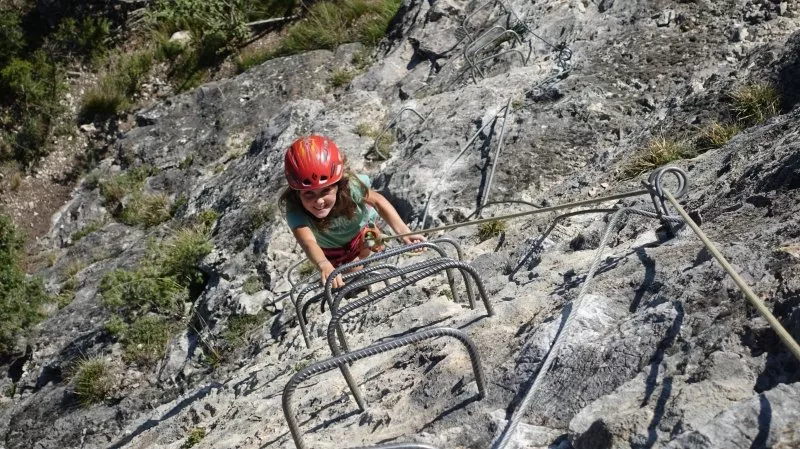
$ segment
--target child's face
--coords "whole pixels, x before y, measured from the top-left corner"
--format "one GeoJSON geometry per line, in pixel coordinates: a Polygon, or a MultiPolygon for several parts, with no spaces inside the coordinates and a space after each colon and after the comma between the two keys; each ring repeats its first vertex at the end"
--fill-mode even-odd
{"type": "Polygon", "coordinates": [[[338,190],[338,186],[334,184],[320,189],[300,191],[299,194],[302,204],[307,211],[319,219],[325,218],[331,211],[336,201],[336,197],[338,190]]]}

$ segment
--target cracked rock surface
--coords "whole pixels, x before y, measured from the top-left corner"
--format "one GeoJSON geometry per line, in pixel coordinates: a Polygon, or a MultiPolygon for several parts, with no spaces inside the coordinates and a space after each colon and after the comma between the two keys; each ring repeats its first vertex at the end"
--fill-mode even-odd
{"type": "MultiPolygon", "coordinates": [[[[180,448],[195,427],[206,431],[197,448],[294,448],[281,408],[283,388],[295,372],[331,356],[326,339],[329,312],[316,303],[308,308],[310,348],[305,345],[285,272],[303,257],[278,212],[251,229],[252,211],[275,204],[283,184],[283,150],[298,134],[320,132],[335,140],[355,172],[367,174],[410,224],[427,227],[472,219],[485,190],[501,135],[504,147],[487,197],[491,201],[520,200],[544,207],[639,189],[641,178],[625,179],[620,174],[653,137],[688,138],[713,121],[735,120],[730,94],[740,86],[770,81],[781,94],[781,114],[744,129],[723,146],[674,163],[689,173],[690,188],[682,203],[791,334],[800,339],[800,86],[800,9],[792,2],[584,0],[509,1],[529,29],[522,43],[494,41],[493,51],[531,50],[527,65],[516,51],[493,57],[467,40],[511,19],[498,3],[479,10],[480,2],[406,0],[370,67],[342,88],[328,85],[332,72],[349,68],[358,44],[271,60],[237,77],[212,83],[136,112],[137,126],[117,140],[115,156],[102,162],[95,175],[103,178],[144,165],[154,168],[142,187],[181,203],[171,220],[146,230],[114,222],[95,183],[85,180],[54,219],[47,241],[56,258],[41,274],[54,292],[64,282],[60,273],[79,260],[75,300],[42,323],[0,387],[16,382],[16,395],[0,402],[0,448],[180,448]],[[202,317],[204,329],[181,328],[171,339],[164,358],[152,368],[125,365],[120,344],[104,328],[109,316],[96,291],[108,270],[134,267],[150,244],[211,208],[219,214],[212,236],[214,250],[201,261],[204,285],[188,308],[202,317]],[[88,355],[113,360],[118,388],[109,400],[89,407],[78,406],[69,367],[88,355]],[[269,317],[212,366],[205,347],[222,338],[234,316],[269,317]],[[394,121],[389,159],[375,159],[372,139],[356,131],[362,125],[381,130],[405,107],[415,109],[394,121]],[[569,71],[559,65],[558,53],[531,33],[572,49],[569,71]],[[73,243],[71,235],[100,219],[102,228],[73,243]],[[257,292],[244,288],[247,279],[258,279],[257,292]],[[469,138],[476,141],[456,160],[469,138]]],[[[457,327],[475,341],[488,384],[481,400],[468,353],[451,338],[427,340],[356,362],[350,367],[368,406],[360,413],[338,369],[301,383],[292,399],[305,443],[313,448],[340,448],[411,440],[443,448],[490,448],[538,375],[542,374],[511,445],[520,448],[790,448],[800,446],[798,427],[800,365],[688,227],[679,226],[671,237],[657,220],[633,214],[623,216],[605,247],[598,246],[609,220],[608,213],[574,215],[550,228],[558,212],[508,220],[501,235],[482,240],[474,226],[448,231],[482,279],[495,315],[489,318],[480,300],[470,309],[460,274],[452,292],[443,273],[426,278],[348,316],[343,325],[351,350],[432,327],[457,327]],[[602,250],[599,268],[580,301],[576,300],[597,250],[602,250]],[[545,374],[539,371],[548,356],[554,360],[545,374]]],[[[645,195],[602,203],[596,207],[653,208],[649,197],[645,195]]],[[[486,206],[483,218],[532,208],[515,202],[486,206]]],[[[396,260],[398,266],[437,256],[430,250],[396,260]]]]}

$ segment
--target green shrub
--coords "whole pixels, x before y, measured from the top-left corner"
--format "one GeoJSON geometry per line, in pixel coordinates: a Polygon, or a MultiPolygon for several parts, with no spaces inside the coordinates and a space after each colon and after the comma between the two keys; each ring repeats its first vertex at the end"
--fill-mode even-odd
{"type": "Polygon", "coordinates": [[[624,179],[629,179],[653,170],[676,160],[695,156],[696,154],[690,146],[685,142],[660,136],[651,140],[646,148],[645,148],[628,163],[622,167],[621,176],[624,179]]]}
{"type": "Polygon", "coordinates": [[[329,83],[332,87],[337,88],[345,86],[349,84],[356,75],[356,72],[348,70],[337,70],[332,73],[329,83]]]}
{"type": "Polygon", "coordinates": [[[154,57],[152,50],[143,50],[129,54],[122,54],[112,59],[111,68],[103,75],[95,86],[85,93],[82,99],[79,115],[81,121],[87,122],[97,119],[106,119],[123,111],[132,106],[132,98],[139,90],[152,66],[154,57]]]}
{"type": "Polygon", "coordinates": [[[186,287],[181,285],[172,276],[164,276],[156,267],[144,266],[137,269],[131,270],[117,269],[106,274],[101,281],[99,291],[102,297],[102,304],[114,312],[130,318],[150,311],[167,315],[179,315],[183,310],[183,303],[188,297],[186,287]]]}
{"type": "Polygon", "coordinates": [[[42,51],[36,51],[24,59],[12,57],[0,71],[0,89],[4,94],[4,100],[8,105],[4,117],[0,118],[0,123],[7,123],[8,130],[4,135],[5,144],[12,150],[6,152],[26,168],[30,168],[50,150],[47,142],[52,130],[52,125],[57,117],[63,112],[64,108],[59,102],[59,98],[64,89],[63,74],[57,66],[51,63],[49,57],[42,51]]]}
{"type": "Polygon", "coordinates": [[[165,194],[157,193],[152,194],[136,192],[130,198],[123,208],[119,215],[119,220],[123,223],[132,226],[139,226],[144,228],[148,228],[159,224],[170,219],[173,211],[169,199],[165,194]]]}
{"type": "Polygon", "coordinates": [[[745,126],[751,126],[764,123],[768,119],[779,114],[780,108],[779,104],[780,100],[777,90],[772,85],[761,83],[739,87],[731,96],[733,102],[732,109],[736,116],[737,120],[745,126]]]}
{"type": "Polygon", "coordinates": [[[151,8],[148,15],[148,21],[151,27],[165,31],[170,34],[176,31],[187,30],[192,34],[193,44],[202,58],[215,58],[236,47],[247,38],[249,31],[246,26],[246,19],[244,10],[245,0],[157,0],[151,8]]]}
{"type": "Polygon", "coordinates": [[[219,218],[219,213],[215,210],[211,209],[207,209],[200,212],[195,218],[196,223],[204,228],[208,230],[212,230],[216,224],[219,218]]]}
{"type": "Polygon", "coordinates": [[[263,289],[263,285],[261,280],[259,276],[250,276],[244,281],[242,288],[243,292],[249,295],[252,295],[263,289]]]}
{"type": "Polygon", "coordinates": [[[308,259],[301,264],[297,268],[299,276],[302,278],[306,277],[312,274],[318,270],[315,264],[308,259]]]}
{"type": "Polygon", "coordinates": [[[123,338],[127,331],[129,326],[128,325],[123,318],[117,315],[112,315],[109,320],[105,323],[104,328],[106,332],[110,335],[118,339],[123,338]]]}
{"type": "Polygon", "coordinates": [[[106,42],[110,35],[110,22],[107,18],[85,17],[78,20],[74,18],[67,18],[61,21],[56,29],[50,37],[59,51],[66,54],[74,54],[86,57],[92,60],[97,60],[104,55],[107,50],[106,42]]]}
{"type": "Polygon", "coordinates": [[[100,194],[103,196],[107,207],[113,209],[120,205],[125,196],[141,190],[147,178],[154,173],[153,167],[142,165],[131,169],[110,179],[99,181],[100,194]]]}
{"type": "Polygon", "coordinates": [[[131,324],[123,339],[124,353],[123,358],[127,361],[138,365],[149,366],[160,360],[164,357],[166,349],[175,327],[173,324],[162,317],[156,316],[145,316],[139,318],[131,324]]]}
{"type": "Polygon", "coordinates": [[[402,0],[342,0],[338,2],[322,1],[315,3],[311,6],[305,19],[292,26],[275,52],[275,56],[284,56],[317,49],[333,49],[346,42],[360,42],[369,46],[375,45],[386,33],[389,23],[402,4],[402,0]]]}
{"type": "Polygon", "coordinates": [[[9,60],[20,52],[25,46],[25,40],[23,31],[20,25],[20,11],[14,8],[0,7],[0,67],[4,67],[9,60]]]}
{"type": "Polygon", "coordinates": [[[24,336],[30,328],[45,318],[41,311],[41,307],[52,300],[46,292],[40,278],[28,278],[20,268],[19,264],[24,240],[17,231],[10,219],[0,213],[0,358],[8,356],[13,352],[15,339],[19,336],[24,336]]]}
{"type": "Polygon", "coordinates": [[[234,61],[236,67],[237,73],[242,73],[275,57],[275,53],[273,50],[261,48],[249,48],[240,52],[236,57],[234,61]]]}
{"type": "Polygon", "coordinates": [[[104,401],[112,394],[115,389],[114,378],[109,365],[105,360],[99,358],[83,359],[79,362],[74,379],[74,392],[83,406],[87,406],[104,401]]]}
{"type": "Polygon", "coordinates": [[[204,230],[186,229],[180,231],[173,237],[159,244],[151,246],[137,268],[130,270],[119,269],[108,273],[102,279],[98,290],[104,306],[128,319],[151,312],[164,315],[179,316],[183,314],[183,303],[190,298],[190,289],[195,288],[203,281],[202,275],[197,268],[199,261],[214,249],[204,230]]]}
{"type": "Polygon", "coordinates": [[[696,152],[701,153],[713,149],[719,148],[723,146],[732,138],[740,132],[741,128],[735,124],[723,124],[714,120],[701,130],[695,142],[696,152]]]}
{"type": "Polygon", "coordinates": [[[484,241],[494,237],[496,237],[506,231],[505,222],[501,220],[493,220],[479,225],[478,232],[478,236],[480,241],[484,241]]]}
{"type": "Polygon", "coordinates": [[[182,444],[181,449],[189,449],[193,447],[205,438],[206,434],[206,430],[202,427],[198,427],[191,430],[185,442],[182,444]]]}
{"type": "Polygon", "coordinates": [[[187,287],[202,281],[202,275],[197,268],[198,263],[213,250],[213,246],[205,229],[195,228],[186,228],[178,231],[176,235],[162,244],[156,260],[162,273],[176,278],[179,284],[187,287]]]}

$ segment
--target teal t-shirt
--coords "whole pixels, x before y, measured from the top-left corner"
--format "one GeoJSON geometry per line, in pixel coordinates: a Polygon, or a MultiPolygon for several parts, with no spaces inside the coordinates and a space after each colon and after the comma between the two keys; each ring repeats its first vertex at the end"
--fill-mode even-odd
{"type": "MultiPolygon", "coordinates": [[[[352,199],[356,205],[356,210],[352,220],[345,216],[332,219],[329,227],[326,231],[322,232],[317,229],[313,222],[303,211],[287,205],[286,218],[290,229],[306,226],[310,228],[320,248],[337,248],[345,246],[356,236],[359,231],[371,221],[375,221],[378,213],[364,201],[367,192],[355,179],[351,179],[349,185],[352,199]]],[[[371,185],[370,178],[366,175],[357,175],[367,188],[371,185]]]]}

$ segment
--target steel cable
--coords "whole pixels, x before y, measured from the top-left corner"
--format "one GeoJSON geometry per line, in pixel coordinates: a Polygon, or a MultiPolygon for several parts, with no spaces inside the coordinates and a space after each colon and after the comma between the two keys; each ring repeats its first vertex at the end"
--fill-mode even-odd
{"type": "Polygon", "coordinates": [[[534,396],[559,353],[564,340],[563,336],[568,334],[573,320],[581,306],[583,298],[599,267],[603,254],[611,235],[615,230],[620,219],[624,214],[631,213],[651,218],[660,218],[675,222],[682,222],[681,217],[661,216],[655,212],[630,208],[620,208],[613,213],[606,227],[589,269],[577,296],[573,303],[572,309],[560,333],[556,336],[556,340],[552,343],[545,359],[539,369],[533,382],[509,420],[499,439],[492,445],[492,449],[504,449],[513,436],[524,415],[527,411],[534,396]]]}

